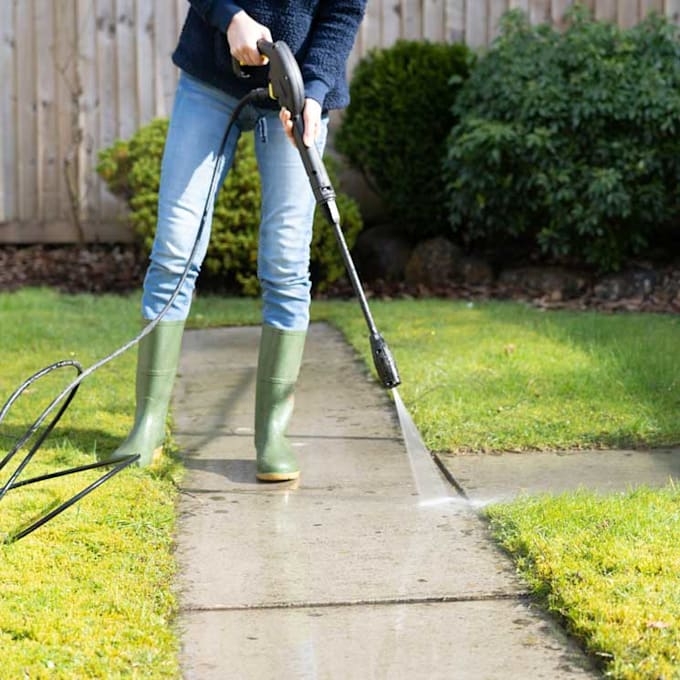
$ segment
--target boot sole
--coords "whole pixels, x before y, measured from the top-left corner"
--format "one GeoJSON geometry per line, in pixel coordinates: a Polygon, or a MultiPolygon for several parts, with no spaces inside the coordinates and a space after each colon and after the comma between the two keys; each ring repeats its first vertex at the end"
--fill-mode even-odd
{"type": "Polygon", "coordinates": [[[298,479],[300,475],[299,471],[295,472],[281,473],[272,472],[266,473],[256,473],[257,479],[261,481],[275,482],[284,481],[290,481],[298,479]]]}

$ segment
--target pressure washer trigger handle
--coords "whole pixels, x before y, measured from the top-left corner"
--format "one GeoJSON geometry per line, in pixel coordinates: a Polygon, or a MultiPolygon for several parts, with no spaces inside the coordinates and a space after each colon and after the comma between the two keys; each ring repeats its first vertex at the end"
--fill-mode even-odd
{"type": "Polygon", "coordinates": [[[248,79],[252,76],[245,71],[242,64],[236,58],[232,56],[231,60],[232,62],[232,69],[237,78],[242,79],[248,79]]]}
{"type": "Polygon", "coordinates": [[[261,54],[271,60],[274,49],[274,43],[268,41],[264,39],[257,40],[257,47],[260,53],[261,54]]]}
{"type": "Polygon", "coordinates": [[[286,43],[282,40],[273,43],[263,40],[258,40],[257,45],[259,52],[269,60],[269,68],[268,77],[270,97],[278,101],[279,105],[288,110],[293,118],[301,114],[304,106],[304,84],[299,66],[292,52],[286,43]]]}
{"type": "MultiPolygon", "coordinates": [[[[232,56],[231,59],[233,73],[239,80],[249,80],[254,77],[259,81],[264,80],[264,74],[267,68],[266,62],[261,65],[248,65],[232,56]]],[[[271,99],[275,98],[270,94],[271,99]]]]}

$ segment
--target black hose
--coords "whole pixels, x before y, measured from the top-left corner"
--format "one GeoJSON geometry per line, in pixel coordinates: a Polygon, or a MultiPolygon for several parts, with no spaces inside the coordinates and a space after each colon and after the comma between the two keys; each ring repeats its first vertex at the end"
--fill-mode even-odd
{"type": "Polygon", "coordinates": [[[23,393],[37,381],[56,370],[73,367],[79,375],[60,392],[19,439],[0,462],[0,472],[11,462],[22,448],[61,403],[61,406],[7,480],[0,488],[0,501],[11,490],[43,481],[103,467],[112,467],[105,474],[76,494],[27,526],[7,535],[3,543],[13,543],[31,533],[70,507],[117,474],[140,459],[140,455],[136,453],[123,457],[94,463],[34,477],[21,481],[17,480],[38,451],[70,405],[81,383],[100,368],[122,355],[138,343],[151,332],[171,307],[185,281],[205,229],[210,205],[210,198],[215,190],[221,168],[219,160],[223,155],[233,126],[244,107],[254,101],[269,100],[267,89],[255,89],[239,101],[231,115],[218,150],[201,220],[194,244],[182,274],[170,298],[160,313],[141,330],[138,335],[85,370],[77,361],[69,360],[59,361],[42,369],[23,382],[15,391],[0,410],[0,423],[23,393]]]}

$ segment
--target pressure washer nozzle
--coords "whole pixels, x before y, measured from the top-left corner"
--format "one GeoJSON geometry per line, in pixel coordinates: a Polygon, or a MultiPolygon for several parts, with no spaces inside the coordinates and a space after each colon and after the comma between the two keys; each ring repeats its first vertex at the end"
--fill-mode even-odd
{"type": "Polygon", "coordinates": [[[401,382],[395,361],[383,337],[378,333],[373,333],[370,337],[370,343],[374,362],[378,375],[383,386],[388,389],[394,388],[401,384],[401,382]]]}

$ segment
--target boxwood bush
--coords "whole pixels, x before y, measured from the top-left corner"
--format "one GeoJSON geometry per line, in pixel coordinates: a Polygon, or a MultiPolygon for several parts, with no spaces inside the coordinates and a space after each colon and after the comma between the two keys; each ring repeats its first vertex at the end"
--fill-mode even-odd
{"type": "MultiPolygon", "coordinates": [[[[209,247],[202,267],[202,279],[209,286],[246,295],[256,295],[260,291],[257,276],[257,254],[260,211],[260,186],[252,132],[241,135],[233,166],[218,196],[215,206],[209,247]]],[[[130,219],[138,242],[147,255],[151,250],[156,224],[161,159],[168,127],[168,119],[159,118],[142,127],[127,140],[119,140],[99,153],[98,172],[113,194],[124,199],[130,208],[130,219]]],[[[315,217],[311,257],[311,270],[315,290],[322,291],[343,276],[345,269],[333,229],[317,210],[315,217]]],[[[358,204],[345,194],[337,191],[337,203],[342,219],[342,227],[348,247],[352,247],[363,225],[358,204]]],[[[335,171],[330,163],[327,168],[331,179],[335,184],[335,171]]]]}
{"type": "Polygon", "coordinates": [[[568,27],[562,32],[546,25],[531,27],[524,13],[514,10],[505,15],[500,35],[477,65],[456,99],[453,112],[460,118],[450,133],[445,169],[451,225],[462,240],[471,244],[501,244],[523,240],[547,258],[585,262],[602,271],[615,270],[629,257],[646,252],[676,225],[680,208],[680,45],[677,27],[656,14],[625,31],[609,23],[594,21],[588,9],[577,4],[567,15],[568,27]]]}
{"type": "Polygon", "coordinates": [[[456,119],[452,109],[458,89],[466,77],[473,59],[473,53],[463,44],[438,44],[421,41],[400,40],[391,47],[372,50],[357,63],[350,85],[351,101],[343,116],[335,141],[336,149],[346,157],[352,166],[362,172],[369,184],[381,198],[391,217],[394,225],[406,235],[425,236],[449,232],[445,199],[445,187],[441,171],[447,136],[456,119]]]}

